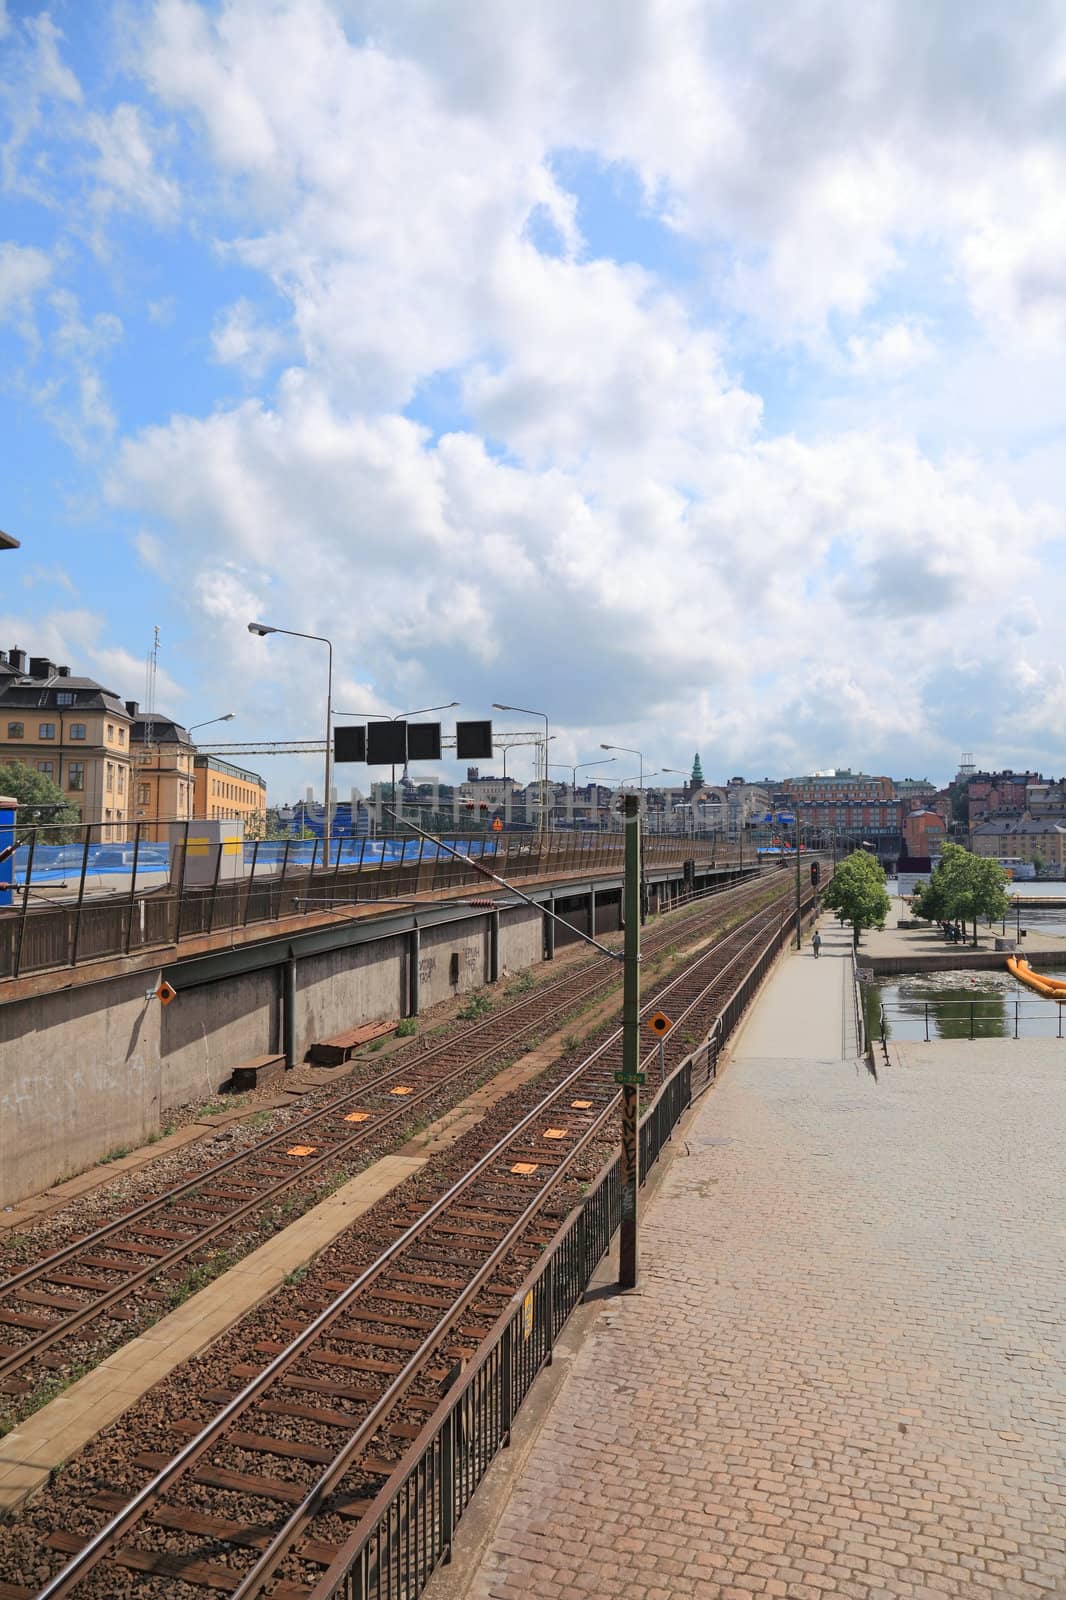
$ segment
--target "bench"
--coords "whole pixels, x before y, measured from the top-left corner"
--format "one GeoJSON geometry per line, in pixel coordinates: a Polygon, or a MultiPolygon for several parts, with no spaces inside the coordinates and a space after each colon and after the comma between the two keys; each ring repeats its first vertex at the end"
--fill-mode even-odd
{"type": "Polygon", "coordinates": [[[234,1091],[247,1091],[281,1080],[284,1076],[286,1068],[286,1059],[283,1053],[258,1056],[238,1064],[232,1071],[230,1083],[234,1091]]]}
{"type": "Polygon", "coordinates": [[[398,1024],[396,1020],[365,1024],[325,1040],[315,1042],[310,1048],[309,1059],[314,1065],[335,1066],[347,1062],[359,1047],[375,1039],[394,1032],[398,1024]]]}

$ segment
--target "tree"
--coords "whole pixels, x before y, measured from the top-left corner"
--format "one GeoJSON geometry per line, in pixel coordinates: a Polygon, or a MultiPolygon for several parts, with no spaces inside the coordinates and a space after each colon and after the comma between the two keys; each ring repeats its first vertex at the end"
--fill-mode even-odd
{"type": "Polygon", "coordinates": [[[19,843],[28,840],[34,827],[48,827],[38,837],[41,844],[64,844],[81,840],[80,826],[81,816],[79,809],[66,798],[62,790],[46,775],[20,762],[0,765],[0,794],[17,799],[19,804],[16,838],[19,843]]]}
{"type": "Polygon", "coordinates": [[[883,927],[890,906],[885,873],[874,856],[862,849],[851,854],[837,869],[822,896],[825,905],[838,912],[842,920],[851,924],[856,949],[862,929],[872,927],[883,927]]]}
{"type": "Polygon", "coordinates": [[[973,944],[977,943],[977,921],[982,918],[990,922],[1004,918],[1010,909],[1010,901],[1006,891],[1008,879],[1005,870],[993,859],[976,855],[955,844],[945,843],[938,864],[915,906],[918,916],[933,921],[953,920],[973,923],[973,944]]]}

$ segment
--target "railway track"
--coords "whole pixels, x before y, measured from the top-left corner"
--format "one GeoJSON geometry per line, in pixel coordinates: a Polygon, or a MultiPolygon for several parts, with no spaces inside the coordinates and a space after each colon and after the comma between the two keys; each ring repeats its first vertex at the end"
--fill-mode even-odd
{"type": "MultiPolygon", "coordinates": [[[[417,1112],[432,1107],[553,1020],[610,991],[621,977],[616,962],[602,957],[477,1022],[428,1051],[417,1045],[379,1072],[245,1150],[231,1155],[0,1281],[0,1389],[15,1397],[31,1394],[44,1373],[61,1367],[74,1344],[80,1362],[97,1329],[114,1344],[134,1335],[145,1306],[166,1310],[183,1291],[182,1271],[202,1274],[258,1243],[272,1209],[381,1149],[386,1141],[417,1112]]],[[[645,943],[652,956],[676,941],[713,928],[727,911],[768,887],[758,882],[710,895],[693,915],[656,927],[645,943]]]]}
{"type": "MultiPolygon", "coordinates": [[[[135,1465],[154,1476],[131,1500],[103,1489],[87,1503],[111,1519],[91,1538],[56,1528],[45,1542],[72,1559],[40,1589],[38,1600],[119,1596],[199,1600],[210,1592],[241,1600],[326,1600],[376,1495],[527,1274],[530,1266],[615,1145],[622,1032],[616,1028],[577,1063],[557,1063],[554,1084],[440,1195],[429,1176],[406,1188],[386,1221],[390,1237],[372,1262],[346,1274],[335,1254],[272,1314],[271,1336],[254,1347],[267,1364],[235,1362],[227,1386],[210,1389],[204,1399],[220,1407],[210,1419],[176,1418],[170,1431],[187,1441],[175,1452],[139,1451],[135,1465]]],[[[706,1033],[753,957],[780,923],[780,904],[761,910],[649,995],[641,1012],[667,1007],[676,1024],[665,1045],[668,1073],[688,1053],[685,1032],[706,1033]]],[[[652,1045],[643,1069],[657,1074],[658,1047],[652,1045]]],[[[27,1600],[33,1590],[9,1585],[8,1594],[27,1600]]]]}

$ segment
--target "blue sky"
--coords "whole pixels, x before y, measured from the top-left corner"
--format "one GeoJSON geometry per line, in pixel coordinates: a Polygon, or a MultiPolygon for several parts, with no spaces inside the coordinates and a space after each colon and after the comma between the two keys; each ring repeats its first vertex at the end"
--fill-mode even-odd
{"type": "MultiPolygon", "coordinates": [[[[231,738],[306,737],[323,722],[325,686],[311,646],[248,638],[251,615],[335,639],[339,702],[384,711],[460,697],[470,717],[507,698],[551,712],[560,760],[584,760],[606,739],[645,748],[649,766],[687,767],[699,747],[709,778],[835,765],[949,778],[963,746],[988,763],[1066,770],[1061,365],[1066,329],[1062,138],[1054,112],[1066,27],[1056,6],[1034,4],[1023,35],[999,7],[940,16],[916,4],[798,4],[785,31],[775,7],[638,0],[628,7],[455,0],[446,18],[413,0],[100,0],[93,4],[0,2],[0,421],[4,445],[0,525],[14,533],[0,642],[55,655],[139,699],[153,625],[161,627],[161,702],[189,723],[232,709],[231,738]]],[[[297,794],[318,776],[316,763],[266,765],[273,799],[297,794]]]]}

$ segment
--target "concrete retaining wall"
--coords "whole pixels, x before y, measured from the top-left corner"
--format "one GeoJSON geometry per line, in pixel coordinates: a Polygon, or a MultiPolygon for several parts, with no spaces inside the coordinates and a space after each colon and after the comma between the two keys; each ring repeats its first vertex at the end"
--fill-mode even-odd
{"type": "Polygon", "coordinates": [[[142,973],[103,985],[89,986],[0,1007],[0,1204],[8,1204],[81,1170],[118,1148],[141,1144],[159,1127],[161,1084],[159,1045],[160,1005],[144,998],[146,989],[158,981],[142,973]]]}
{"type": "MultiPolygon", "coordinates": [[[[0,1205],[9,1205],[91,1165],[118,1148],[141,1144],[165,1122],[168,1109],[217,1094],[238,1063],[282,1048],[282,967],[271,967],[189,986],[167,1007],[144,995],[157,987],[162,973],[142,972],[0,1005],[0,1205]]],[[[403,1017],[407,1010],[409,938],[401,934],[300,959],[296,979],[296,1054],[302,1059],[312,1043],[363,1022],[403,1017]]],[[[422,1009],[486,983],[491,971],[490,915],[422,930],[420,937],[420,1000],[422,1009]]],[[[544,918],[535,908],[520,906],[499,913],[499,967],[501,972],[527,969],[542,959],[544,918]]],[[[619,898],[617,892],[597,898],[597,931],[618,927],[619,898]]],[[[588,913],[574,900],[576,923],[585,927],[588,913]]]]}

